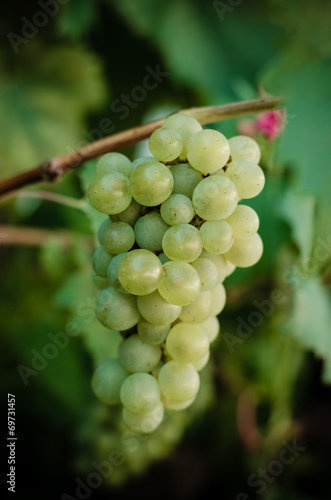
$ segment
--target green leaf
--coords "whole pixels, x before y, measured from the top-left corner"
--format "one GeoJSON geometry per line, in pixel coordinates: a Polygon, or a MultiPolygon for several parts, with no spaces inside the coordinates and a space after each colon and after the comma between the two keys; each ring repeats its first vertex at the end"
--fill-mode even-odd
{"type": "Polygon", "coordinates": [[[32,166],[47,158],[74,150],[81,145],[86,114],[99,108],[105,101],[106,93],[100,64],[96,57],[85,50],[58,45],[47,50],[37,40],[33,40],[15,57],[16,72],[13,78],[0,61],[2,77],[0,84],[0,125],[2,132],[0,138],[0,152],[2,160],[1,164],[0,177],[32,166]]]}
{"type": "Polygon", "coordinates": [[[307,261],[311,253],[313,244],[314,228],[315,200],[314,196],[305,195],[305,196],[292,190],[286,191],[284,196],[280,203],[279,212],[283,219],[289,223],[292,231],[292,236],[300,251],[300,255],[303,262],[307,261]]]}
{"type": "Polygon", "coordinates": [[[294,293],[294,302],[292,314],[287,323],[287,331],[293,336],[298,339],[305,348],[312,350],[315,354],[326,362],[325,380],[330,382],[331,346],[331,332],[330,328],[331,322],[331,307],[330,298],[327,293],[320,280],[315,278],[306,279],[294,293]]]}
{"type": "Polygon", "coordinates": [[[61,9],[58,17],[57,18],[59,31],[61,35],[69,35],[75,39],[80,37],[89,31],[91,27],[94,23],[96,18],[96,2],[90,2],[90,0],[70,0],[70,2],[61,9]]]}

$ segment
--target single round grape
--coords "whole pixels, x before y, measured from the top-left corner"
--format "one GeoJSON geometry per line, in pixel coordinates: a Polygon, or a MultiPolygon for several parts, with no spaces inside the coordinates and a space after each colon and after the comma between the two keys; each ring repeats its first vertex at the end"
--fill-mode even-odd
{"type": "Polygon", "coordinates": [[[95,273],[95,271],[93,271],[92,274],[92,279],[96,287],[100,290],[109,286],[109,284],[108,279],[100,276],[95,273]]]}
{"type": "Polygon", "coordinates": [[[167,351],[174,360],[180,363],[193,363],[205,355],[209,348],[209,343],[207,335],[201,327],[198,324],[178,323],[169,332],[166,342],[167,351]]]}
{"type": "Polygon", "coordinates": [[[204,129],[190,137],[187,143],[187,157],[190,164],[198,171],[205,175],[209,174],[223,167],[228,161],[230,154],[230,146],[225,136],[216,130],[210,129],[204,129]]]}
{"type": "Polygon", "coordinates": [[[120,403],[120,389],[124,381],[129,375],[128,371],[123,366],[120,360],[116,358],[110,358],[105,360],[100,364],[97,367],[92,377],[92,389],[95,395],[104,403],[112,405],[120,403]]]}
{"type": "Polygon", "coordinates": [[[208,291],[202,291],[194,301],[190,304],[183,307],[181,313],[179,317],[183,322],[192,323],[200,323],[207,319],[210,314],[212,305],[212,294],[208,291]]]}
{"type": "Polygon", "coordinates": [[[109,264],[113,257],[102,244],[94,253],[92,257],[92,265],[93,269],[97,275],[102,277],[105,278],[107,277],[107,271],[109,264]]]}
{"type": "Polygon", "coordinates": [[[200,358],[200,359],[193,363],[193,365],[199,373],[207,364],[210,358],[210,353],[209,348],[205,355],[200,358]]]}
{"type": "Polygon", "coordinates": [[[175,321],[178,317],[181,311],[182,307],[168,302],[163,298],[157,290],[148,295],[142,296],[137,296],[137,305],[141,315],[145,319],[149,322],[156,325],[167,325],[175,321]]]}
{"type": "Polygon", "coordinates": [[[165,274],[160,283],[158,290],[161,295],[167,302],[180,306],[184,306],[189,304],[195,300],[200,293],[201,285],[199,276],[196,270],[189,264],[185,262],[175,261],[169,261],[163,265],[163,267],[165,274]]]}
{"type": "Polygon", "coordinates": [[[138,249],[127,253],[121,261],[118,270],[118,277],[121,284],[125,290],[135,295],[146,295],[151,293],[156,290],[162,278],[164,273],[162,265],[157,256],[149,250],[138,249]]]}
{"type": "Polygon", "coordinates": [[[131,249],[135,242],[135,234],[133,228],[128,224],[124,222],[114,222],[106,227],[103,232],[102,239],[103,244],[108,252],[116,255],[121,253],[126,252],[131,249]]]}
{"type": "Polygon", "coordinates": [[[109,214],[116,214],[125,210],[130,204],[132,197],[129,188],[129,182],[127,177],[122,174],[117,172],[106,174],[104,174],[97,177],[93,180],[89,187],[88,193],[89,199],[95,209],[102,213],[109,214]]]}
{"type": "Polygon", "coordinates": [[[194,169],[187,163],[180,163],[171,167],[171,172],[173,176],[174,181],[173,194],[182,194],[188,197],[188,198],[192,198],[193,192],[195,188],[203,178],[202,174],[194,169]]]}
{"type": "Polygon", "coordinates": [[[200,279],[201,285],[201,291],[207,291],[218,283],[218,270],[215,263],[211,259],[202,257],[202,253],[198,259],[190,263],[190,264],[198,273],[200,279]]]}
{"type": "Polygon", "coordinates": [[[161,398],[160,389],[157,380],[151,375],[147,373],[135,373],[126,378],[121,387],[120,396],[123,406],[129,411],[133,413],[142,414],[152,411],[160,402],[160,396],[161,398]]]}
{"type": "Polygon", "coordinates": [[[163,162],[167,162],[172,161],[178,158],[183,148],[183,142],[181,137],[175,130],[166,127],[162,127],[155,130],[151,135],[149,139],[149,146],[150,150],[154,157],[163,162]]]}
{"type": "Polygon", "coordinates": [[[254,234],[258,231],[259,227],[259,218],[257,214],[251,207],[244,205],[238,205],[233,213],[225,220],[231,225],[235,238],[244,238],[248,237],[254,234]]]}
{"type": "Polygon", "coordinates": [[[260,161],[261,154],[259,146],[255,140],[247,136],[238,135],[233,137],[229,139],[230,151],[232,161],[244,159],[257,163],[260,161]]]}
{"type": "Polygon", "coordinates": [[[227,275],[228,268],[226,259],[221,255],[215,255],[210,253],[205,250],[203,250],[202,254],[201,252],[201,257],[209,259],[212,262],[216,265],[218,273],[217,278],[217,282],[215,285],[223,282],[227,275]]]}
{"type": "Polygon", "coordinates": [[[146,249],[154,252],[162,250],[162,239],[165,233],[169,227],[164,221],[161,216],[158,212],[151,212],[143,216],[138,219],[134,227],[135,234],[136,240],[140,248],[146,249]]]}
{"type": "Polygon", "coordinates": [[[180,154],[180,160],[186,160],[187,156],[187,142],[190,137],[198,132],[202,130],[201,124],[194,118],[182,113],[177,113],[167,118],[163,125],[164,127],[168,127],[178,132],[182,139],[183,144],[183,148],[180,154]]]}
{"type": "Polygon", "coordinates": [[[159,364],[161,357],[161,348],[158,346],[151,345],[144,342],[139,335],[135,334],[129,337],[120,344],[118,354],[124,368],[129,372],[149,372],[155,368],[159,364]]]}
{"type": "Polygon", "coordinates": [[[108,287],[101,291],[98,296],[96,304],[96,315],[101,324],[110,329],[121,331],[129,329],[138,323],[140,316],[137,306],[136,297],[129,295],[124,295],[118,292],[112,287],[108,287]]]}
{"type": "Polygon", "coordinates": [[[187,408],[192,405],[196,398],[196,396],[193,397],[186,401],[177,401],[171,400],[162,395],[161,399],[163,404],[165,408],[174,411],[181,411],[187,408]]]}
{"type": "Polygon", "coordinates": [[[210,313],[211,316],[218,316],[224,308],[225,307],[226,299],[226,292],[224,287],[223,284],[219,284],[212,288],[210,291],[212,295],[212,305],[210,313]]]}
{"type": "Polygon", "coordinates": [[[225,176],[235,184],[240,199],[248,199],[257,196],[263,189],[265,183],[265,179],[263,171],[257,164],[243,159],[241,160],[234,161],[229,164],[225,172],[225,176]]]}
{"type": "Polygon", "coordinates": [[[170,196],[173,188],[173,177],[169,168],[163,164],[158,162],[148,162],[138,165],[131,175],[130,180],[130,188],[133,198],[142,205],[149,206],[155,206],[160,204],[170,196]]]}
{"type": "Polygon", "coordinates": [[[207,221],[202,224],[200,231],[202,241],[204,249],[209,252],[218,255],[224,254],[226,252],[230,249],[234,242],[234,238],[233,231],[231,225],[223,220],[219,221],[207,221]]]}
{"type": "Polygon", "coordinates": [[[142,206],[138,203],[133,198],[129,206],[122,212],[111,216],[113,222],[119,221],[124,222],[128,224],[133,227],[140,215],[140,210],[141,212],[142,206]]]}
{"type": "Polygon", "coordinates": [[[220,325],[217,317],[215,316],[211,316],[204,321],[205,322],[200,323],[200,327],[204,330],[208,338],[209,342],[210,343],[214,341],[216,339],[220,332],[220,325]]]}
{"type": "Polygon", "coordinates": [[[254,265],[258,262],[262,255],[263,251],[263,243],[261,238],[257,232],[251,236],[244,238],[236,238],[234,243],[230,250],[223,256],[234,265],[238,267],[249,267],[254,265]]]}
{"type": "Polygon", "coordinates": [[[163,236],[162,247],[165,254],[172,260],[188,262],[191,262],[197,259],[201,253],[202,249],[202,241],[199,230],[195,227],[189,224],[177,224],[177,225],[170,227],[163,236]]]}
{"type": "Polygon", "coordinates": [[[125,408],[122,409],[122,417],[124,422],[130,430],[136,433],[148,434],[154,432],[161,423],[163,419],[164,413],[164,408],[161,402],[154,409],[149,412],[142,414],[133,413],[129,411],[125,408]]]}
{"type": "Polygon", "coordinates": [[[108,153],[102,156],[98,161],[96,165],[96,175],[102,175],[106,173],[117,172],[122,174],[126,176],[126,177],[130,177],[133,168],[130,160],[124,155],[116,152],[111,152],[113,153],[108,153]]]}
{"type": "Polygon", "coordinates": [[[104,220],[100,226],[98,230],[98,235],[97,233],[98,240],[101,246],[102,244],[102,236],[104,229],[112,223],[112,222],[108,216],[107,219],[104,220]]]}
{"type": "Polygon", "coordinates": [[[142,318],[137,325],[138,334],[142,340],[148,344],[153,345],[158,345],[163,343],[166,338],[169,331],[171,327],[170,324],[166,325],[156,325],[149,322],[142,318]]]}
{"type": "Polygon", "coordinates": [[[202,180],[196,187],[193,193],[192,201],[196,212],[202,219],[209,220],[219,220],[224,219],[230,216],[236,208],[238,201],[238,195],[236,187],[232,181],[223,176],[210,176],[202,180]]]}
{"type": "Polygon", "coordinates": [[[177,402],[183,402],[195,397],[199,389],[200,381],[198,373],[192,364],[182,364],[173,360],[166,363],[161,369],[159,373],[158,379],[161,392],[164,397],[177,402]]]}
{"type": "Polygon", "coordinates": [[[160,211],[162,217],[164,221],[168,224],[172,226],[178,224],[188,224],[194,217],[195,213],[192,202],[187,196],[180,194],[173,194],[165,201],[161,204],[160,211]]]}

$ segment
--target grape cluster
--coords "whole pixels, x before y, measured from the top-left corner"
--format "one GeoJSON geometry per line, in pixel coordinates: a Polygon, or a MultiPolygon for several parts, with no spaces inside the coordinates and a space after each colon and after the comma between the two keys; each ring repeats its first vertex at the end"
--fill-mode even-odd
{"type": "Polygon", "coordinates": [[[259,218],[253,209],[237,202],[257,196],[264,187],[264,175],[259,165],[260,151],[256,142],[249,137],[237,136],[228,139],[216,130],[202,128],[198,121],[184,114],[175,114],[168,118],[162,127],[152,133],[149,140],[150,150],[153,156],[136,159],[133,163],[123,154],[109,153],[100,158],[96,167],[96,176],[89,188],[89,199],[94,208],[109,216],[100,227],[98,237],[101,245],[93,255],[94,281],[101,290],[97,298],[96,315],[101,324],[108,328],[122,332],[123,340],[119,347],[118,358],[107,359],[96,368],[92,381],[92,387],[97,397],[106,404],[123,404],[122,416],[125,423],[133,431],[146,433],[154,431],[162,421],[165,409],[181,410],[192,404],[199,390],[199,371],[208,363],[210,343],[218,336],[220,328],[217,317],[224,308],[226,297],[223,281],[235,268],[253,266],[260,258],[264,249],[258,232],[259,218]]]}

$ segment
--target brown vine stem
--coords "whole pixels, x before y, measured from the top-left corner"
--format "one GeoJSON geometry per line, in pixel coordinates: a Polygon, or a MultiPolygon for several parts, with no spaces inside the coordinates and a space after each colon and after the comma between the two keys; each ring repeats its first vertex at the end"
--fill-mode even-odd
{"type": "MultiPolygon", "coordinates": [[[[87,145],[75,151],[48,160],[30,170],[24,172],[4,180],[0,184],[0,196],[4,194],[28,185],[43,181],[50,182],[56,181],[60,178],[67,172],[77,168],[87,161],[97,157],[108,152],[121,150],[148,138],[152,132],[163,124],[167,117],[114,134],[87,145]]],[[[202,125],[239,117],[251,114],[255,114],[280,108],[284,105],[284,100],[280,97],[268,97],[214,106],[191,108],[179,111],[197,119],[202,125]]]]}
{"type": "Polygon", "coordinates": [[[16,190],[8,193],[2,196],[0,201],[5,201],[9,199],[18,198],[29,198],[40,199],[64,205],[84,211],[87,211],[87,205],[85,199],[76,199],[49,191],[37,190],[16,190]]]}
{"type": "MultiPolygon", "coordinates": [[[[0,245],[11,246],[11,245],[28,246],[40,246],[51,240],[55,241],[64,248],[67,248],[74,244],[76,236],[66,230],[59,230],[55,231],[41,228],[27,227],[20,227],[8,225],[0,226],[0,245]]],[[[93,238],[81,234],[81,244],[90,250],[93,250],[93,238]]]]}

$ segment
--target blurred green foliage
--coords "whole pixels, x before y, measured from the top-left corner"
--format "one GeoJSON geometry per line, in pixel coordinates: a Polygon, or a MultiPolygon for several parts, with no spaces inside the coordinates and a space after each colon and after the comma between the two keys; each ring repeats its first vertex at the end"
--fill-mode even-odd
{"type": "MultiPolygon", "coordinates": [[[[237,271],[227,280],[228,304],[220,319],[224,338],[216,343],[209,368],[205,368],[201,396],[189,411],[171,417],[158,432],[132,450],[125,442],[118,414],[95,401],[89,386],[94,365],[116,352],[120,336],[103,328],[94,320],[93,306],[97,292],[91,281],[91,256],[96,244],[96,230],[102,219],[88,203],[77,208],[34,198],[14,198],[1,202],[0,225],[48,229],[41,241],[30,235],[23,246],[13,246],[3,226],[0,231],[1,337],[2,392],[15,393],[24,414],[16,421],[26,448],[41,462],[45,481],[38,482],[32,465],[27,464],[24,486],[31,487],[31,498],[45,498],[45,484],[55,484],[54,499],[66,491],[73,495],[76,477],[86,477],[93,461],[101,462],[113,449],[120,449],[126,458],[123,466],[117,468],[110,482],[128,481],[122,489],[110,490],[121,499],[130,494],[199,498],[216,488],[224,498],[237,498],[241,490],[254,499],[258,493],[248,482],[250,475],[279,456],[284,441],[296,438],[307,447],[303,454],[279,476],[273,478],[258,498],[300,500],[330,499],[326,463],[331,443],[329,424],[331,416],[329,386],[331,382],[331,334],[330,287],[331,279],[330,170],[331,104],[331,3],[325,0],[305,1],[223,2],[223,16],[213,1],[195,0],[97,0],[71,0],[15,52],[8,37],[9,32],[22,36],[24,23],[41,10],[40,4],[21,1],[15,6],[3,5],[0,27],[3,43],[0,52],[0,180],[28,168],[50,157],[64,153],[105,135],[104,119],[111,120],[115,132],[187,106],[202,106],[253,98],[263,94],[287,96],[286,130],[275,142],[258,135],[263,154],[261,164],[266,173],[266,188],[250,205],[259,212],[265,249],[263,259],[251,269],[237,271]],[[33,358],[61,331],[69,342],[44,368],[30,375],[26,386],[16,369],[19,364],[32,369],[33,358]],[[141,102],[131,100],[124,119],[114,104],[142,83],[148,67],[169,73],[141,102]],[[156,463],[142,480],[130,477],[162,457],[172,454],[169,462],[156,463]],[[35,443],[29,433],[39,428],[35,443]]],[[[93,161],[53,185],[35,186],[72,198],[86,200],[86,189],[94,170],[93,161]]],[[[211,125],[229,136],[237,134],[240,119],[211,125]]],[[[144,145],[125,151],[132,158],[143,151],[144,145]]],[[[105,499],[110,487],[105,485],[96,494],[105,499]]]]}

